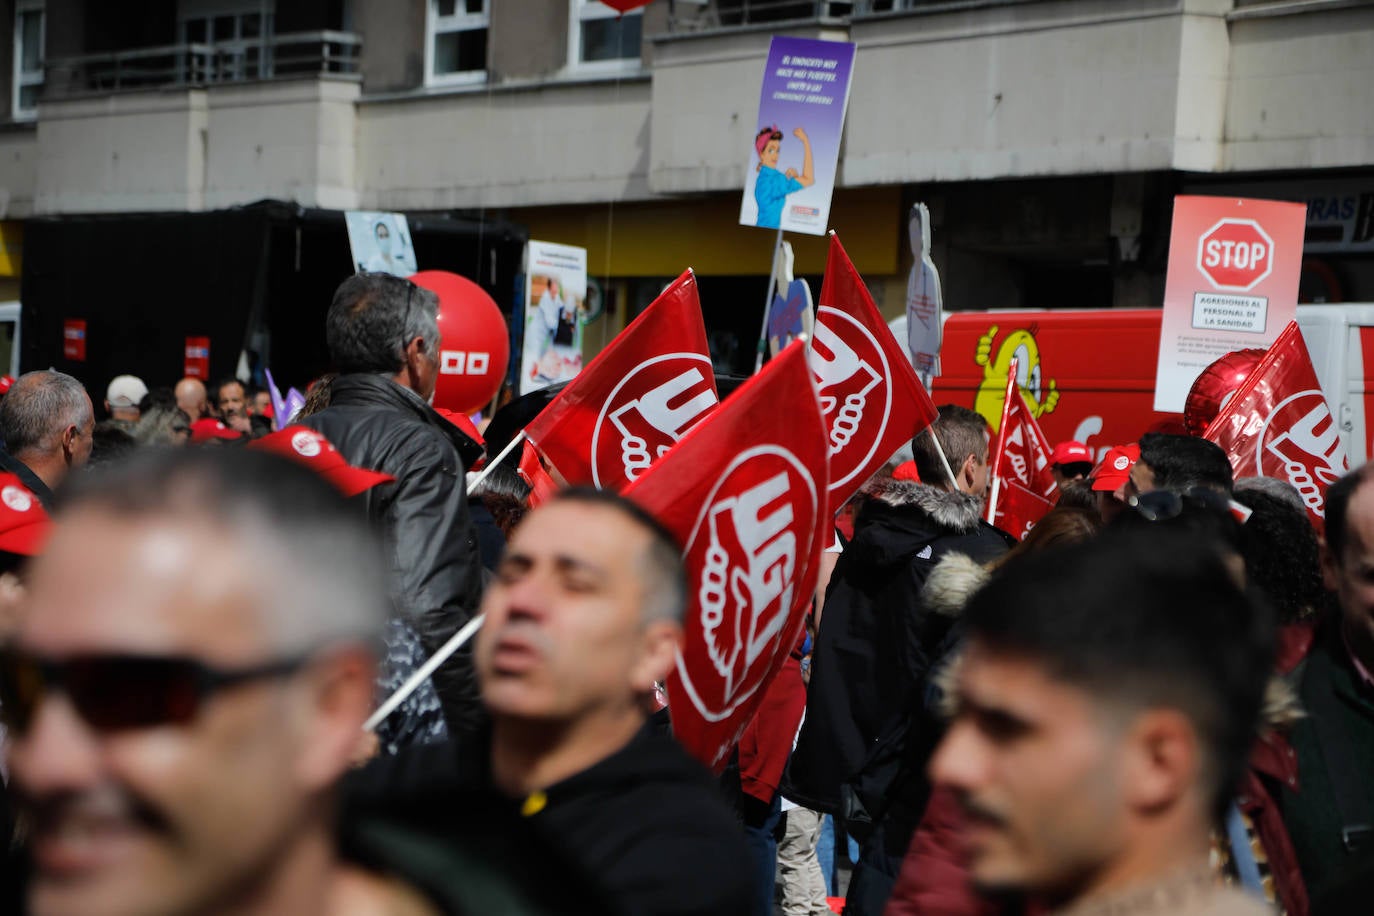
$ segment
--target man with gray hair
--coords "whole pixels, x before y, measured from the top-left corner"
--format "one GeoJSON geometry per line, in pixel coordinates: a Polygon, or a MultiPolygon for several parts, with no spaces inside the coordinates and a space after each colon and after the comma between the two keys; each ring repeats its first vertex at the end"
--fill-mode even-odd
{"type": "MultiPolygon", "coordinates": [[[[337,372],[328,407],[300,422],[326,436],[351,465],[390,474],[396,480],[361,495],[369,518],[385,537],[392,601],[398,617],[388,635],[393,655],[383,683],[385,690],[397,686],[430,654],[438,649],[471,618],[480,598],[481,570],[476,535],[467,507],[464,470],[482,453],[480,448],[430,407],[440,363],[437,296],[407,280],[389,275],[361,273],[347,278],[336,291],[326,319],[327,344],[337,372]]],[[[469,651],[458,651],[433,674],[434,692],[419,692],[377,730],[384,750],[443,737],[445,731],[466,732],[481,722],[469,651]]]]}
{"type": "Polygon", "coordinates": [[[34,916],[157,913],[323,912],[320,901],[332,901],[330,912],[393,912],[415,892],[341,860],[334,851],[334,784],[350,768],[373,697],[375,650],[387,612],[381,570],[371,532],[326,481],[279,457],[239,450],[155,451],[96,473],[73,488],[44,556],[32,569],[20,630],[0,661],[0,708],[9,731],[9,781],[29,825],[28,909],[34,916]]]}
{"type": "Polygon", "coordinates": [[[6,454],[0,456],[0,468],[16,474],[47,508],[52,508],[53,492],[72,470],[84,466],[91,455],[95,422],[92,401],[82,384],[72,376],[53,370],[41,370],[23,374],[12,386],[0,405],[0,430],[3,434],[6,454]]]}

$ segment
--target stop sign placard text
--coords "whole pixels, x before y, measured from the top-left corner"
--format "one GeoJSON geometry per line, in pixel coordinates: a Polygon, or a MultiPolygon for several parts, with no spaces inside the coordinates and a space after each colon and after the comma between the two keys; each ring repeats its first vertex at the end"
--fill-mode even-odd
{"type": "Polygon", "coordinates": [[[1273,269],[1274,257],[1274,244],[1272,239],[1255,220],[1226,218],[1219,221],[1199,237],[1197,248],[1197,268],[1219,290],[1249,291],[1269,276],[1273,269]]]}

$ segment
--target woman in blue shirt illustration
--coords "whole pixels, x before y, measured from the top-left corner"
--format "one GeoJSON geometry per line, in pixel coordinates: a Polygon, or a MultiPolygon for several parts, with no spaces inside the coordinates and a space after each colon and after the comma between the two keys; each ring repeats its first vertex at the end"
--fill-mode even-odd
{"type": "Polygon", "coordinates": [[[787,195],[814,184],[812,149],[805,130],[798,126],[792,133],[801,143],[803,150],[803,165],[800,175],[793,167],[781,172],[777,169],[783,135],[776,124],[764,128],[757,134],[755,145],[759,157],[754,192],[758,212],[756,226],[779,229],[783,204],[787,195]]]}

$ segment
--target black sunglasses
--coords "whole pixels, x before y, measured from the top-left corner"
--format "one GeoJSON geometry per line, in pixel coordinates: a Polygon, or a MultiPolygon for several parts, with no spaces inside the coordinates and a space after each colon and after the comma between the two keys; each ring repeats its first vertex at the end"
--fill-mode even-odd
{"type": "Polygon", "coordinates": [[[1242,524],[1248,517],[1248,511],[1216,491],[1200,487],[1192,487],[1181,493],[1165,490],[1153,490],[1143,494],[1132,495],[1127,501],[1128,505],[1149,522],[1170,520],[1181,516],[1187,507],[1206,509],[1221,516],[1228,516],[1242,524]]]}
{"type": "Polygon", "coordinates": [[[217,691],[256,680],[288,675],[300,669],[309,660],[304,657],[284,659],[234,669],[214,668],[191,658],[129,655],[79,655],[60,660],[43,659],[11,648],[0,652],[0,717],[8,727],[21,734],[28,730],[47,692],[60,689],[69,698],[79,715],[94,729],[106,731],[190,724],[205,701],[217,691]]]}

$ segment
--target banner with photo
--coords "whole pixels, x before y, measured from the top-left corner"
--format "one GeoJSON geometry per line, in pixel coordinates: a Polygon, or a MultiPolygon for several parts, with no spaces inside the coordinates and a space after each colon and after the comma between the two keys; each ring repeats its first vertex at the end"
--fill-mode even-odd
{"type": "Polygon", "coordinates": [[[582,334],[585,321],[587,289],[587,251],[583,248],[534,240],[530,240],[527,247],[524,332],[519,390],[522,394],[576,377],[582,367],[582,334]]]}
{"type": "Polygon", "coordinates": [[[856,46],[851,43],[777,36],[772,39],[763,79],[753,146],[750,150],[739,222],[745,225],[822,235],[826,232],[856,46]]]}
{"type": "Polygon", "coordinates": [[[358,272],[376,272],[408,277],[418,270],[412,242],[405,214],[371,211],[346,211],[345,218],[354,267],[358,272]]]}

